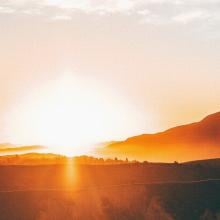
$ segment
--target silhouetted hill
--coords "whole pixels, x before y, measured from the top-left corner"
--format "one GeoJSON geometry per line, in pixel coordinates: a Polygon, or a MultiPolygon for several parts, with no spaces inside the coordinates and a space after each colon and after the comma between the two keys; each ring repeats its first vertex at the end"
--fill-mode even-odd
{"type": "Polygon", "coordinates": [[[220,112],[213,114],[208,116],[199,122],[194,123],[176,127],[166,130],[166,131],[154,134],[145,134],[129,138],[124,141],[111,144],[107,146],[107,147],[100,151],[103,155],[120,156],[139,159],[141,160],[158,161],[175,161],[173,160],[185,161],[220,157],[220,112]]]}
{"type": "Polygon", "coordinates": [[[197,165],[205,167],[210,167],[210,168],[214,167],[216,168],[220,168],[220,160],[219,158],[215,158],[213,159],[201,160],[193,161],[189,161],[182,164],[187,165],[197,165]]]}

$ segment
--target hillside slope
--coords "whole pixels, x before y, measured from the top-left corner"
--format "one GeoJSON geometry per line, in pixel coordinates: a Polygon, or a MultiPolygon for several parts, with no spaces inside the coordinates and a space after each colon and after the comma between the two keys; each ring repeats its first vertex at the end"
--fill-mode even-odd
{"type": "Polygon", "coordinates": [[[213,114],[208,116],[199,122],[194,123],[186,125],[175,127],[159,133],[153,134],[145,134],[133,137],[128,138],[127,140],[109,145],[100,151],[102,155],[126,157],[142,160],[157,161],[163,161],[170,162],[176,160],[183,161],[196,160],[210,158],[215,158],[220,156],[220,112],[213,114]]]}

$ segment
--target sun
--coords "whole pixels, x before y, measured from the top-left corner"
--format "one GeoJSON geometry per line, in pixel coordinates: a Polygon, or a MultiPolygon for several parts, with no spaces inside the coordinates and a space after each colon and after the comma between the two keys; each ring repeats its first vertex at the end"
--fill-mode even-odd
{"type": "Polygon", "coordinates": [[[116,140],[125,138],[130,135],[137,134],[147,129],[142,114],[128,104],[126,98],[120,95],[112,89],[109,89],[100,82],[85,75],[80,77],[76,74],[66,73],[59,76],[59,77],[46,83],[24,95],[23,100],[16,107],[16,111],[11,111],[9,116],[10,120],[9,126],[10,130],[10,142],[18,144],[40,144],[48,147],[49,152],[59,153],[67,155],[77,155],[89,153],[94,149],[95,144],[111,140],[116,140]]]}

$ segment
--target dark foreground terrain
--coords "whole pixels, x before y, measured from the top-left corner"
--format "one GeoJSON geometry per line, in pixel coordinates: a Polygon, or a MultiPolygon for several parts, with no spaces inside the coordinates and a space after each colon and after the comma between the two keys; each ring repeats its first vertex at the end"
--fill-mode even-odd
{"type": "Polygon", "coordinates": [[[144,184],[107,187],[93,188],[83,190],[73,191],[57,190],[21,191],[1,192],[0,197],[0,220],[12,219],[21,220],[39,220],[47,219],[51,220],[74,219],[104,219],[108,220],[113,219],[121,220],[126,219],[135,219],[139,220],[143,219],[156,220],[170,220],[174,219],[183,220],[199,219],[204,220],[212,220],[220,218],[220,181],[209,180],[211,181],[188,183],[144,184]]]}
{"type": "Polygon", "coordinates": [[[218,159],[216,160],[200,161],[182,164],[134,164],[112,165],[81,165],[77,166],[69,165],[25,166],[0,166],[0,220],[48,220],[83,219],[112,220],[135,219],[140,220],[144,219],[151,220],[215,220],[220,219],[220,164],[218,159]]]}

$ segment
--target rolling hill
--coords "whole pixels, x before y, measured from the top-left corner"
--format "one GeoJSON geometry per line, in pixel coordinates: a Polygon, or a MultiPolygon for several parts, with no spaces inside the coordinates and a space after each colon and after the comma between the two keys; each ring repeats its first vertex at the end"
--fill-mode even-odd
{"type": "Polygon", "coordinates": [[[209,158],[216,158],[220,156],[220,112],[213,114],[206,117],[201,121],[190,124],[180,126],[169,129],[163,132],[158,133],[154,134],[145,134],[133,137],[131,137],[124,141],[113,143],[98,151],[104,156],[107,155],[109,156],[127,157],[132,159],[155,161],[159,161],[170,162],[176,160],[182,161],[197,160],[209,158]]]}

